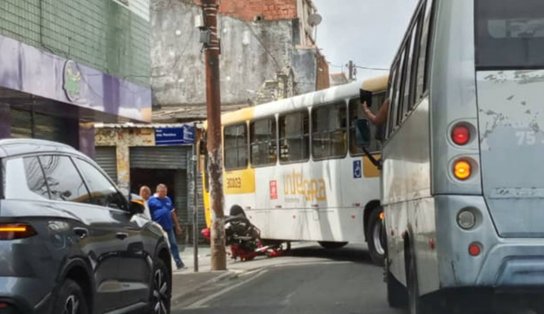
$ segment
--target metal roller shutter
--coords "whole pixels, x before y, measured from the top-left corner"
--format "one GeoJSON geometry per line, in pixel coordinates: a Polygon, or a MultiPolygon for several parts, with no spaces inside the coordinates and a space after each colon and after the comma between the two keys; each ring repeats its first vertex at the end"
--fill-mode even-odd
{"type": "Polygon", "coordinates": [[[191,151],[191,146],[155,146],[151,147],[130,147],[130,168],[151,169],[187,169],[187,151],[191,151]]]}
{"type": "Polygon", "coordinates": [[[98,165],[108,174],[113,181],[117,184],[117,172],[116,151],[116,147],[112,146],[97,146],[95,149],[95,160],[98,165]]]}
{"type": "Polygon", "coordinates": [[[32,115],[30,111],[22,110],[18,110],[11,108],[10,112],[11,120],[11,137],[18,138],[32,138],[32,115]]]}
{"type": "Polygon", "coordinates": [[[75,119],[71,119],[53,116],[12,107],[10,111],[11,121],[11,136],[15,138],[35,138],[60,142],[70,145],[77,148],[78,144],[78,121],[75,119]]]}
{"type": "Polygon", "coordinates": [[[177,211],[178,217],[184,225],[190,223],[190,219],[188,216],[189,209],[188,205],[187,188],[187,172],[183,170],[180,170],[175,172],[174,188],[176,192],[174,201],[177,211]]]}

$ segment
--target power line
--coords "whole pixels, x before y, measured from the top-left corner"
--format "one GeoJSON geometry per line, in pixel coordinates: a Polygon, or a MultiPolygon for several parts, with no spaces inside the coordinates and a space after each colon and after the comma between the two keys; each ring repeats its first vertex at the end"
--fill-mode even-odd
{"type": "Polygon", "coordinates": [[[388,71],[391,69],[387,68],[384,68],[370,67],[359,66],[355,65],[356,69],[357,68],[368,70],[375,70],[384,71],[388,71]]]}

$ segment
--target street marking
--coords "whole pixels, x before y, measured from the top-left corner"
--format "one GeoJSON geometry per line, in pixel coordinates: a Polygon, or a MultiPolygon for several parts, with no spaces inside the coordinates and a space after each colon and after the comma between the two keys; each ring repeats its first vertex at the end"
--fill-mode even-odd
{"type": "Polygon", "coordinates": [[[208,303],[214,299],[231,291],[257,278],[258,278],[268,271],[267,269],[262,269],[264,270],[254,271],[258,273],[253,276],[236,284],[215,293],[207,297],[193,303],[184,308],[185,309],[192,310],[197,309],[206,308],[205,304],[208,303]]]}

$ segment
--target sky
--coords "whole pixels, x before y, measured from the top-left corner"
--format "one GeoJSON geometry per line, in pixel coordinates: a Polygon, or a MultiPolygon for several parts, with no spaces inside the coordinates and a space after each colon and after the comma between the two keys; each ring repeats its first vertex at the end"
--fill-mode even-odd
{"type": "MultiPolygon", "coordinates": [[[[358,67],[389,68],[418,0],[312,0],[322,18],[322,22],[317,27],[317,45],[328,61],[330,73],[343,72],[347,74],[347,64],[351,59],[358,67]]],[[[357,68],[357,80],[388,72],[357,68]]]]}

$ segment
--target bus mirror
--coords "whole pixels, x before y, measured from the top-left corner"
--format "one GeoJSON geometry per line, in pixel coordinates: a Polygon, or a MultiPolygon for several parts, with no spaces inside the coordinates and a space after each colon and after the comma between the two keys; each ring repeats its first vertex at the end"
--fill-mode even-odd
{"type": "Polygon", "coordinates": [[[371,139],[371,133],[368,120],[366,119],[358,119],[354,122],[356,123],[355,127],[356,135],[356,142],[359,146],[363,147],[367,147],[370,145],[371,139]]]}
{"type": "Polygon", "coordinates": [[[367,91],[362,89],[360,89],[360,102],[362,103],[366,102],[367,106],[370,107],[372,106],[372,92],[367,91]]]}

